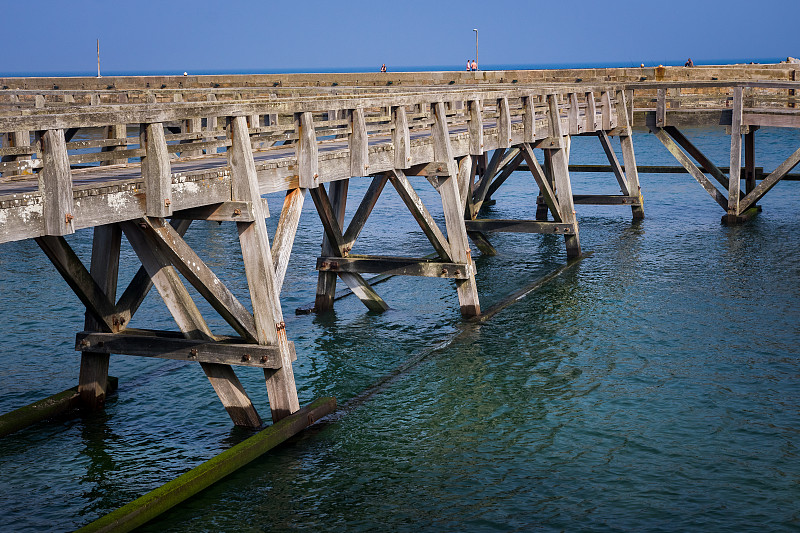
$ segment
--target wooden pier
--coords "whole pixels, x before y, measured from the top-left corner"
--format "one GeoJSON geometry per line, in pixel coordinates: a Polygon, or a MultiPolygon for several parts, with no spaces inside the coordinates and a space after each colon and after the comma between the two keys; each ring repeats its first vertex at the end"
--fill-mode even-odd
{"type": "Polygon", "coordinates": [[[331,310],[339,278],[373,312],[389,307],[363,274],[423,276],[453,280],[463,316],[481,314],[470,240],[481,253],[493,254],[492,231],[563,234],[567,259],[582,254],[575,204],[630,206],[633,221],[645,215],[632,126],[647,126],[723,209],[725,223],[742,223],[756,212],[756,203],[800,162],[800,148],[771,173],[756,172],[755,131],[762,126],[800,128],[796,72],[787,66],[763,66],[686,70],[686,78],[655,69],[604,69],[604,74],[567,71],[538,79],[536,72],[440,73],[433,75],[319,75],[315,86],[308,75],[43,79],[0,79],[0,243],[33,238],[86,308],[85,324],[77,327],[75,348],[82,353],[78,392],[83,407],[101,408],[105,400],[110,353],[198,362],[236,426],[259,427],[264,421],[234,373],[233,366],[263,367],[273,423],[300,410],[291,363],[298,358],[283,319],[280,294],[307,192],[324,228],[314,312],[331,310]],[[433,253],[426,257],[390,257],[353,252],[362,229],[390,183],[429,241],[433,253]],[[243,305],[182,237],[194,219],[236,223],[252,308],[243,305]],[[572,137],[597,137],[609,163],[600,167],[621,189],[617,195],[572,195],[569,155],[572,137]],[[538,193],[530,201],[537,206],[535,218],[482,219],[483,211],[514,170],[527,172],[538,193]],[[727,174],[687,140],[680,128],[694,125],[728,127],[732,138],[727,174]],[[134,326],[139,305],[154,286],[177,323],[176,331],[143,330],[134,326]],[[237,334],[231,337],[214,334],[182,281],[186,279],[237,334]],[[123,234],[142,264],[127,288],[116,285],[123,234]],[[87,227],[95,231],[91,262],[84,266],[65,237],[87,227]],[[344,219],[350,179],[371,180],[351,220],[344,219]],[[267,235],[265,194],[284,196],[276,234],[267,235]],[[440,197],[445,223],[442,229],[418,193],[419,187],[433,187],[440,197]]]}

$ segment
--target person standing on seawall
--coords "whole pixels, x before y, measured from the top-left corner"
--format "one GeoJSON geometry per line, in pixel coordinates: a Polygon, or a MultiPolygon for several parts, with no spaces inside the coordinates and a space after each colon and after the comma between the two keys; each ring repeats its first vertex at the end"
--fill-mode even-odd
{"type": "Polygon", "coordinates": [[[477,71],[478,69],[478,67],[476,61],[473,59],[471,63],[471,70],[473,71],[477,71]]]}
{"type": "Polygon", "coordinates": [[[471,64],[469,58],[466,62],[466,70],[469,71],[471,70],[471,64]]]}
{"type": "Polygon", "coordinates": [[[386,66],[385,63],[383,63],[380,69],[380,72],[384,73],[387,72],[386,66]]]}

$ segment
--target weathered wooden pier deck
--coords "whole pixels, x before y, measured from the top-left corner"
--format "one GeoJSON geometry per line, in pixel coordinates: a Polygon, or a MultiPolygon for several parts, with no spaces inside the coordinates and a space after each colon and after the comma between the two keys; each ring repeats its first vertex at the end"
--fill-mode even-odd
{"type": "Polygon", "coordinates": [[[259,427],[263,421],[232,369],[235,365],[263,367],[273,422],[300,410],[291,364],[298,357],[283,322],[280,293],[307,192],[324,227],[315,310],[322,313],[332,307],[338,277],[373,311],[389,307],[361,274],[376,273],[453,279],[463,316],[481,314],[469,239],[484,253],[495,253],[487,234],[498,231],[563,234],[567,258],[581,255],[575,204],[629,205],[634,220],[645,216],[631,126],[647,126],[725,211],[724,222],[741,223],[755,213],[757,201],[800,162],[800,148],[768,176],[755,167],[755,131],[762,126],[800,128],[794,69],[776,65],[710,69],[567,71],[546,76],[528,72],[367,75],[0,79],[0,243],[33,238],[86,307],[86,321],[75,342],[82,355],[78,393],[82,406],[98,408],[105,402],[109,353],[197,361],[236,425],[259,427]],[[434,254],[421,258],[352,254],[357,238],[388,182],[392,185],[429,240],[434,254]],[[236,223],[253,309],[245,307],[181,237],[194,219],[236,223]],[[570,144],[573,136],[598,137],[609,163],[598,168],[617,180],[620,195],[572,195],[569,171],[570,144]],[[539,191],[536,219],[493,220],[481,218],[481,209],[516,169],[529,172],[539,191]],[[686,125],[714,125],[731,129],[731,156],[727,175],[680,133],[686,125]],[[136,310],[154,286],[175,319],[179,332],[134,329],[136,310]],[[181,276],[229,323],[238,336],[215,336],[187,290],[181,276]],[[123,233],[143,265],[123,291],[116,286],[123,233]],[[82,264],[64,237],[83,228],[95,228],[91,265],[82,264]],[[372,180],[353,217],[344,224],[349,179],[372,180]],[[264,220],[269,214],[262,194],[285,194],[276,234],[270,240],[264,220]],[[446,228],[441,229],[415,190],[433,186],[440,195],[446,228]]]}

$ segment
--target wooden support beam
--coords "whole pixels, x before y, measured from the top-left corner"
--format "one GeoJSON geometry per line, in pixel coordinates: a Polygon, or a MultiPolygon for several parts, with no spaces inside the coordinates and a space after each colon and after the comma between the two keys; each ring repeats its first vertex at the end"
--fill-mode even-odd
{"type": "Polygon", "coordinates": [[[663,128],[667,125],[666,120],[666,89],[662,88],[657,89],[656,119],[656,127],[663,128]]]}
{"type": "MultiPolygon", "coordinates": [[[[121,238],[121,230],[117,224],[94,227],[94,231],[90,269],[90,274],[99,287],[107,296],[110,302],[114,300],[116,296],[118,278],[121,238]]],[[[100,408],[104,405],[107,393],[109,358],[107,353],[84,351],[81,357],[78,390],[81,405],[90,410],[95,410],[100,408]]],[[[84,329],[88,331],[104,331],[102,325],[97,323],[92,314],[86,312],[84,329]]]]}
{"type": "Polygon", "coordinates": [[[529,95],[522,97],[523,115],[523,142],[528,143],[535,142],[536,136],[536,125],[534,101],[534,96],[529,95]]]}
{"type": "Polygon", "coordinates": [[[319,173],[318,148],[312,113],[310,112],[297,113],[295,120],[295,128],[298,133],[299,139],[296,149],[298,176],[300,188],[312,189],[316,187],[319,173]]]}
{"type": "MultiPolygon", "coordinates": [[[[567,151],[564,147],[559,149],[550,149],[551,154],[553,179],[556,186],[556,195],[562,220],[560,221],[574,226],[574,233],[565,234],[565,243],[568,258],[572,259],[581,255],[581,249],[579,239],[577,222],[575,214],[571,184],[569,176],[567,151]]],[[[556,94],[551,94],[547,96],[553,134],[556,139],[563,138],[556,94]]],[[[606,102],[608,102],[608,94],[604,93],[606,102]]]]}
{"type": "Polygon", "coordinates": [[[598,132],[598,137],[620,187],[620,189],[623,195],[628,196],[629,194],[629,190],[624,171],[623,171],[612,146],[609,137],[605,131],[602,130],[598,132]]]}
{"type": "Polygon", "coordinates": [[[405,106],[392,106],[392,141],[394,149],[394,167],[400,169],[408,168],[411,164],[412,159],[410,147],[410,133],[406,110],[405,106]]]}
{"type": "Polygon", "coordinates": [[[716,165],[688,140],[678,128],[673,126],[668,126],[663,129],[680,146],[692,157],[698,162],[705,172],[710,173],[723,188],[729,190],[729,182],[728,178],[716,165]]]}
{"type": "MultiPolygon", "coordinates": [[[[453,155],[450,139],[445,108],[443,102],[437,102],[434,107],[434,122],[431,128],[434,152],[434,158],[438,161],[447,161],[450,177],[444,178],[439,189],[442,200],[448,239],[451,250],[451,258],[455,263],[472,265],[472,261],[464,223],[463,206],[458,187],[457,179],[458,171],[453,155]]],[[[456,281],[457,289],[462,315],[467,316],[480,316],[480,305],[474,276],[473,267],[469,278],[456,281]]]]}
{"type": "Polygon", "coordinates": [[[349,252],[353,247],[384,188],[389,178],[389,174],[382,174],[374,176],[370,185],[351,220],[343,236],[343,247],[344,251],[349,252]]]}
{"type": "MultiPolygon", "coordinates": [[[[127,238],[143,265],[180,329],[187,339],[209,341],[213,339],[213,335],[170,262],[137,224],[130,222],[123,222],[121,226],[127,238]]],[[[234,424],[247,427],[259,427],[262,421],[240,382],[230,366],[216,363],[201,363],[201,366],[234,424]]]]}
{"type": "Polygon", "coordinates": [[[672,139],[662,128],[658,128],[655,133],[657,137],[676,159],[703,187],[722,208],[727,210],[727,200],[722,194],[684,153],[672,139]]]}
{"type": "Polygon", "coordinates": [[[348,137],[348,145],[350,160],[350,176],[364,176],[368,174],[369,166],[368,143],[368,137],[364,115],[364,110],[361,108],[357,108],[350,111],[350,124],[351,132],[348,137]]]}
{"type": "Polygon", "coordinates": [[[193,250],[164,219],[146,217],[140,222],[140,226],[147,235],[150,241],[160,248],[161,253],[170,261],[172,265],[209,303],[232,328],[248,342],[257,342],[257,336],[253,316],[193,250]]]}
{"type": "Polygon", "coordinates": [[[101,333],[86,331],[77,334],[75,349],[84,353],[99,353],[105,355],[114,354],[138,356],[204,363],[257,367],[274,370],[281,368],[280,349],[276,346],[265,346],[249,343],[242,339],[238,342],[225,341],[221,342],[198,339],[190,339],[160,334],[147,334],[152,332],[137,330],[127,330],[122,333],[101,333]]]}
{"type": "Polygon", "coordinates": [[[466,209],[466,204],[468,199],[471,199],[470,185],[474,182],[474,178],[477,165],[478,158],[470,155],[466,155],[459,161],[457,178],[459,191],[462,203],[462,210],[466,209]]]}
{"type": "Polygon", "coordinates": [[[640,205],[638,198],[620,195],[581,195],[575,194],[573,197],[573,202],[577,205],[628,205],[633,206],[640,205]]]}
{"type": "Polygon", "coordinates": [[[389,174],[389,178],[392,184],[430,242],[441,259],[446,262],[451,262],[451,254],[450,247],[446,238],[439,228],[436,222],[423,203],[404,174],[400,171],[395,169],[389,174]]]}
{"type": "MultiPolygon", "coordinates": [[[[124,124],[115,124],[117,125],[106,126],[106,139],[116,139],[123,140],[127,138],[127,126],[124,124]]],[[[128,147],[123,143],[115,146],[102,147],[100,151],[107,152],[112,152],[124,150],[128,147]]],[[[123,158],[119,159],[114,159],[101,162],[101,165],[106,165],[125,164],[128,162],[127,158],[123,158]]]]}
{"type": "Polygon", "coordinates": [[[585,115],[585,122],[584,131],[588,132],[592,132],[597,130],[596,114],[596,105],[594,92],[589,91],[585,93],[587,104],[585,115]]]}
{"type": "Polygon", "coordinates": [[[603,91],[601,94],[601,100],[602,118],[601,129],[607,131],[612,129],[612,115],[613,111],[610,100],[610,95],[608,91],[603,91]]]}
{"type": "Polygon", "coordinates": [[[568,94],[569,100],[568,114],[569,134],[572,135],[576,135],[580,133],[579,126],[579,106],[577,94],[573,92],[568,94]]]}
{"type": "Polygon", "coordinates": [[[493,232],[531,233],[550,234],[574,234],[574,224],[570,223],[564,223],[537,221],[519,220],[513,219],[509,220],[499,219],[483,219],[477,220],[464,221],[468,231],[493,232]]]}
{"type": "Polygon", "coordinates": [[[279,293],[282,287],[289,261],[307,190],[301,188],[287,190],[271,250],[272,260],[275,267],[275,284],[279,293]]]}
{"type": "MultiPolygon", "coordinates": [[[[555,193],[550,186],[550,182],[535,156],[533,150],[529,144],[525,143],[521,147],[521,152],[536,182],[539,187],[541,196],[547,207],[551,212],[556,222],[562,222],[562,217],[559,205],[555,193]]],[[[537,220],[541,220],[539,212],[537,208],[537,220]]]]}
{"type": "Polygon", "coordinates": [[[390,275],[400,275],[447,278],[466,280],[473,274],[472,265],[440,261],[435,261],[424,258],[417,258],[351,255],[345,258],[333,257],[318,257],[316,269],[320,271],[342,273],[376,273],[390,275]]]}
{"type": "MultiPolygon", "coordinates": [[[[341,226],[339,220],[344,218],[337,215],[344,211],[334,207],[324,187],[323,185],[310,191],[313,200],[321,220],[327,241],[323,243],[323,248],[326,248],[326,244],[330,246],[337,256],[344,256],[347,254],[344,239],[341,233],[341,226]]],[[[341,189],[348,186],[345,179],[341,182],[337,181],[329,184],[335,197],[342,197],[341,189]]]]}
{"type": "Polygon", "coordinates": [[[509,148],[513,140],[511,136],[511,117],[507,98],[504,97],[497,100],[498,117],[497,122],[497,142],[499,148],[509,148]]]}
{"type": "Polygon", "coordinates": [[[783,162],[771,173],[766,177],[749,193],[745,197],[740,203],[739,208],[740,213],[751,207],[757,202],[789,172],[800,162],[800,149],[798,149],[783,162]]]}
{"type": "Polygon", "coordinates": [[[742,87],[734,87],[731,132],[730,173],[728,191],[728,199],[727,214],[733,216],[738,216],[739,212],[741,177],[740,173],[741,165],[742,129],[743,97],[742,87]]]}
{"type": "Polygon", "coordinates": [[[633,145],[632,126],[632,108],[629,113],[625,91],[617,91],[617,113],[620,131],[619,136],[623,159],[625,166],[625,175],[628,191],[627,195],[636,200],[631,206],[633,220],[640,220],[644,219],[643,200],[633,145]]]}
{"type": "Polygon", "coordinates": [[[744,137],[745,161],[745,181],[746,193],[749,194],[756,186],[756,178],[755,149],[755,134],[756,128],[751,127],[744,137]]]}
{"type": "Polygon", "coordinates": [[[64,133],[63,129],[45,131],[41,138],[43,161],[42,169],[39,175],[39,187],[42,195],[43,207],[44,230],[46,235],[59,236],[74,233],[72,178],[64,133]]]}
{"type": "Polygon", "coordinates": [[[506,154],[505,149],[499,148],[494,151],[490,162],[477,186],[472,194],[472,205],[469,215],[471,219],[474,219],[482,206],[487,194],[489,185],[500,167],[501,162],[506,154]]]}
{"type": "Polygon", "coordinates": [[[114,331],[119,328],[119,324],[114,324],[114,306],[103,289],[94,279],[64,238],[60,236],[43,236],[35,239],[38,244],[76,295],[86,308],[88,313],[92,316],[103,331],[114,331]]]}
{"type": "Polygon", "coordinates": [[[486,195],[486,199],[489,199],[508,178],[512,172],[516,171],[521,163],[524,159],[524,155],[520,149],[513,149],[514,156],[503,168],[499,175],[495,178],[489,186],[486,195]]]}
{"type": "Polygon", "coordinates": [[[472,100],[468,102],[469,110],[469,155],[478,156],[484,154],[484,136],[483,127],[482,104],[481,100],[472,100]]]}
{"type": "Polygon", "coordinates": [[[160,122],[143,125],[140,135],[140,144],[145,147],[146,156],[142,158],[141,170],[145,183],[146,215],[153,217],[167,217],[172,215],[171,197],[172,187],[171,168],[163,126],[160,122]]]}
{"type": "MultiPolygon", "coordinates": [[[[251,202],[230,201],[225,202],[200,206],[173,212],[172,219],[199,220],[204,220],[218,222],[253,222],[255,218],[251,202]]],[[[266,200],[262,199],[263,209],[265,216],[269,216],[266,200]]]]}
{"type": "MultiPolygon", "coordinates": [[[[232,196],[234,200],[251,202],[255,208],[256,220],[248,223],[236,223],[244,261],[245,271],[253,309],[258,344],[279,346],[281,367],[273,371],[265,370],[265,377],[273,423],[281,420],[300,409],[292,366],[291,353],[286,335],[272,255],[264,216],[261,212],[260,191],[246,120],[242,116],[231,119],[231,137],[232,145],[228,151],[228,158],[231,169],[232,196]]],[[[301,126],[311,120],[300,117],[301,126]]],[[[310,135],[314,140],[314,150],[316,150],[316,141],[312,131],[310,135]]]]}

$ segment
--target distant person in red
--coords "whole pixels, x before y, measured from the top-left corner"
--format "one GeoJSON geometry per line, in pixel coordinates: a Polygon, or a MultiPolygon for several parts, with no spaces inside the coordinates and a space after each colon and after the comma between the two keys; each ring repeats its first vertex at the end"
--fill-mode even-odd
{"type": "Polygon", "coordinates": [[[471,63],[471,70],[473,71],[477,71],[478,69],[478,67],[476,61],[473,59],[471,63]]]}
{"type": "Polygon", "coordinates": [[[693,67],[694,65],[694,64],[691,58],[688,58],[684,66],[687,67],[693,67]]]}
{"type": "Polygon", "coordinates": [[[380,72],[384,73],[387,72],[386,66],[385,63],[381,65],[380,72]]]}

